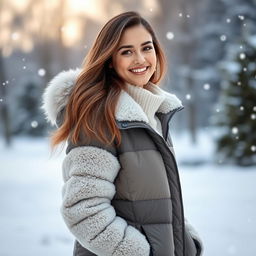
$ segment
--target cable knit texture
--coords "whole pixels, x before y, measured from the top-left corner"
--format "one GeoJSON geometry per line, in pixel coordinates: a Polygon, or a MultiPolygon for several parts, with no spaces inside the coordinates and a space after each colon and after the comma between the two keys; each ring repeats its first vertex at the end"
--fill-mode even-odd
{"type": "Polygon", "coordinates": [[[155,114],[164,100],[165,100],[165,95],[161,94],[158,90],[151,87],[157,87],[157,85],[154,85],[149,83],[148,88],[148,89],[141,87],[133,85],[127,83],[126,86],[126,90],[133,99],[140,105],[147,116],[151,127],[161,135],[162,135],[162,129],[160,120],[159,120],[155,114]]]}

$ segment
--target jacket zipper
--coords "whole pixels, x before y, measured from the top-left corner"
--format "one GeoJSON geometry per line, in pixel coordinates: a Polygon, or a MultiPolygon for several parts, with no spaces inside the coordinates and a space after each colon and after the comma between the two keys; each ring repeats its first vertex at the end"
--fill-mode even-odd
{"type": "Polygon", "coordinates": [[[175,157],[169,148],[167,141],[169,129],[169,122],[175,113],[176,112],[183,109],[185,107],[183,106],[172,111],[175,112],[171,115],[170,116],[167,123],[168,127],[167,128],[167,133],[166,140],[160,135],[149,125],[145,123],[141,122],[140,124],[126,123],[127,126],[125,127],[122,126],[122,129],[139,128],[145,128],[149,130],[153,133],[160,137],[168,151],[169,152],[170,152],[175,165],[176,172],[178,179],[179,193],[181,200],[182,219],[182,226],[183,244],[183,255],[185,255],[185,236],[184,217],[184,211],[183,200],[181,190],[180,178],[179,176],[177,163],[175,157]]]}

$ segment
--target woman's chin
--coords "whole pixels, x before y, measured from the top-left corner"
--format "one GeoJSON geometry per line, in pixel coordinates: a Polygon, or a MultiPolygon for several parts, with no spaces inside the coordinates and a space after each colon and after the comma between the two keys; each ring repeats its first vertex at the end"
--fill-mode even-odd
{"type": "Polygon", "coordinates": [[[142,87],[147,84],[148,84],[149,80],[150,79],[136,79],[135,81],[135,79],[129,82],[129,83],[136,86],[142,87]]]}

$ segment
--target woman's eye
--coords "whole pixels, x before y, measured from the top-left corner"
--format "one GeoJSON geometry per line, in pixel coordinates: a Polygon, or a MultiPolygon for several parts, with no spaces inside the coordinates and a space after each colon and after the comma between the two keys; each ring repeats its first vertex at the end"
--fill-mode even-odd
{"type": "Polygon", "coordinates": [[[144,51],[148,51],[152,49],[154,47],[150,46],[147,46],[143,48],[144,51]]]}
{"type": "Polygon", "coordinates": [[[131,50],[128,50],[121,52],[121,55],[128,55],[132,53],[131,50]]]}

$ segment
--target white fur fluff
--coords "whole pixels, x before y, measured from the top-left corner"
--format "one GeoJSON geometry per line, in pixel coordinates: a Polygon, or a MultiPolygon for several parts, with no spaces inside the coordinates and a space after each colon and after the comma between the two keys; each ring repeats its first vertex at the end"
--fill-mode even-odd
{"type": "Polygon", "coordinates": [[[113,183],[103,180],[100,178],[92,177],[88,175],[84,177],[82,176],[73,176],[66,182],[64,186],[66,186],[65,190],[66,192],[63,197],[64,203],[66,207],[70,207],[78,202],[83,199],[84,194],[86,193],[87,197],[93,197],[96,195],[99,197],[103,197],[105,198],[112,199],[115,193],[115,188],[113,184],[113,183]]]}
{"type": "Polygon", "coordinates": [[[51,80],[48,85],[44,92],[42,99],[43,99],[43,103],[41,107],[44,111],[48,122],[51,122],[52,125],[56,125],[56,118],[59,111],[67,104],[68,98],[71,92],[71,90],[74,84],[76,79],[80,72],[80,69],[74,69],[76,70],[71,69],[68,71],[62,71],[51,80]]]}
{"type": "Polygon", "coordinates": [[[115,115],[116,120],[121,121],[127,120],[128,121],[135,121],[133,120],[139,121],[143,121],[147,123],[149,122],[147,115],[146,115],[141,107],[126,91],[122,90],[117,104],[115,115]]]}
{"type": "Polygon", "coordinates": [[[97,176],[99,178],[107,180],[113,182],[119,170],[120,166],[119,162],[116,157],[115,157],[110,153],[106,150],[95,147],[91,147],[77,147],[70,151],[64,160],[62,165],[63,171],[63,175],[64,181],[67,181],[70,177],[74,175],[78,176],[85,175],[97,176]],[[111,172],[108,170],[112,170],[111,172]]]}
{"type": "MultiPolygon", "coordinates": [[[[43,95],[43,103],[41,107],[43,109],[46,116],[46,120],[52,124],[52,125],[56,125],[56,120],[58,112],[66,105],[73,86],[77,77],[81,71],[78,67],[76,70],[63,71],[53,78],[49,83],[43,95]]],[[[138,103],[123,89],[119,98],[115,115],[117,121],[143,121],[149,123],[148,118],[138,103]]],[[[165,91],[158,86],[154,86],[157,91],[162,94],[165,95],[165,99],[159,108],[157,112],[167,113],[172,110],[182,106],[182,103],[175,95],[165,91]]]]}
{"type": "Polygon", "coordinates": [[[91,146],[83,146],[74,148],[68,153],[64,159],[62,167],[63,173],[63,178],[65,182],[63,190],[63,202],[61,207],[61,211],[64,221],[81,245],[88,249],[97,255],[103,256],[120,256],[124,255],[129,256],[149,256],[150,245],[143,234],[139,232],[136,228],[129,226],[125,220],[117,216],[115,210],[111,204],[111,200],[113,199],[115,192],[114,180],[118,173],[120,166],[118,159],[109,152],[104,149],[91,146]]]}

